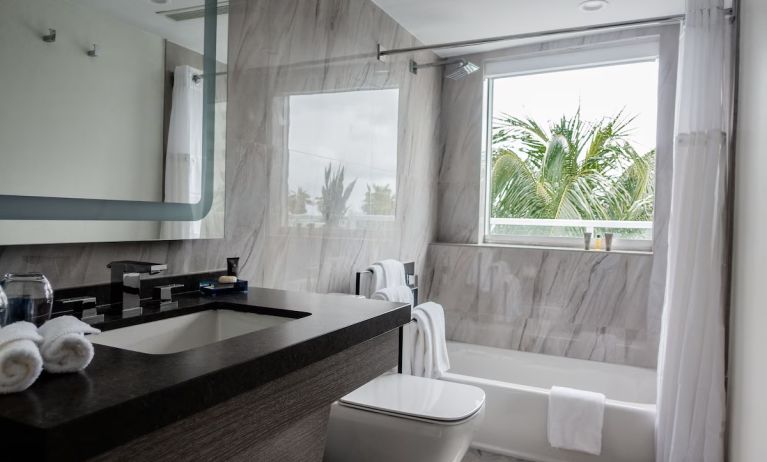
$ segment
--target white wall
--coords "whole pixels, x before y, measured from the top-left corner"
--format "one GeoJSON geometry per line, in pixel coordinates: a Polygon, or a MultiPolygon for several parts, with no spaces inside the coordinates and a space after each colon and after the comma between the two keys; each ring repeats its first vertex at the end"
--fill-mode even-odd
{"type": "Polygon", "coordinates": [[[767,301],[767,237],[767,122],[767,25],[767,3],[763,0],[742,0],[741,23],[740,94],[737,141],[735,211],[733,290],[730,337],[729,426],[729,459],[734,462],[747,462],[764,460],[767,449],[765,430],[767,422],[767,301]]]}
{"type": "Polygon", "coordinates": [[[154,201],[162,201],[163,148],[162,144],[164,48],[163,37],[145,32],[91,8],[77,5],[67,0],[0,0],[0,194],[4,194],[154,201]],[[41,38],[48,28],[56,28],[58,35],[55,43],[44,43],[41,38]],[[93,58],[85,54],[93,42],[99,47],[99,57],[93,58]]]}

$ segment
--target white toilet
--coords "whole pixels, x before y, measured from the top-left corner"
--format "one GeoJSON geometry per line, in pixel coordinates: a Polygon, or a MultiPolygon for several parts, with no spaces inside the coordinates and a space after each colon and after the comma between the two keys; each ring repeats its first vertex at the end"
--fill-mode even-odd
{"type": "Polygon", "coordinates": [[[475,429],[484,417],[485,394],[482,389],[468,385],[400,374],[387,374],[377,378],[332,404],[324,462],[460,462],[469,447],[475,429]]]}

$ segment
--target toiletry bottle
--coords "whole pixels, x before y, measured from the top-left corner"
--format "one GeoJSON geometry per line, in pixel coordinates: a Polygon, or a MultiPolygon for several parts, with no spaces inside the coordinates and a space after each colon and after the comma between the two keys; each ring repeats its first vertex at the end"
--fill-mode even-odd
{"type": "Polygon", "coordinates": [[[595,250],[602,250],[602,236],[598,234],[595,240],[594,247],[595,250]]]}
{"type": "Polygon", "coordinates": [[[239,257],[230,257],[232,258],[227,258],[227,276],[238,276],[239,268],[239,257]]]}

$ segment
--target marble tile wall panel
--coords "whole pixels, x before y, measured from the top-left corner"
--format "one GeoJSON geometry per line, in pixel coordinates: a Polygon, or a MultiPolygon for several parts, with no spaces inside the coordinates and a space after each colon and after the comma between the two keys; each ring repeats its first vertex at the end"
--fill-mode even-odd
{"type": "MultiPolygon", "coordinates": [[[[437,69],[426,69],[414,76],[407,71],[408,56],[401,56],[382,63],[376,60],[376,44],[389,48],[413,46],[419,42],[369,0],[236,0],[231,2],[229,34],[228,87],[226,237],[218,240],[0,247],[0,272],[43,271],[57,288],[108,281],[105,265],[111,260],[130,259],[167,262],[172,274],[225,267],[225,257],[241,256],[241,275],[257,286],[322,292],[350,292],[351,273],[382,257],[417,261],[422,272],[428,244],[434,240],[437,204],[437,181],[440,155],[440,100],[442,77],[437,69]],[[306,229],[283,226],[286,188],[285,150],[276,134],[284,129],[285,120],[279,114],[279,101],[289,94],[395,88],[399,89],[396,218],[375,230],[306,229]]],[[[422,61],[431,61],[436,57],[428,52],[413,56],[422,61]]]]}
{"type": "Polygon", "coordinates": [[[421,279],[422,290],[428,299],[442,304],[446,311],[447,335],[451,340],[517,350],[646,367],[656,367],[658,337],[649,332],[647,306],[652,260],[652,256],[612,252],[595,252],[467,245],[434,244],[430,246],[427,268],[421,279]]]}

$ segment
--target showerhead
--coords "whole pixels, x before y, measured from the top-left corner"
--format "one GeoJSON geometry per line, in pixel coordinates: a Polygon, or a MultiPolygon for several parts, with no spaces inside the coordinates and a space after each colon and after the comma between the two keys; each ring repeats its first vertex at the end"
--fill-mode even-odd
{"type": "Polygon", "coordinates": [[[445,77],[452,80],[460,80],[477,71],[480,67],[475,64],[466,60],[460,60],[456,65],[454,69],[447,71],[445,77]]]}
{"type": "Polygon", "coordinates": [[[451,69],[448,69],[445,77],[452,80],[461,80],[479,69],[479,66],[464,59],[457,59],[453,60],[447,60],[433,63],[419,64],[412,60],[410,62],[410,73],[417,74],[418,69],[432,67],[436,67],[455,66],[451,69]]]}

